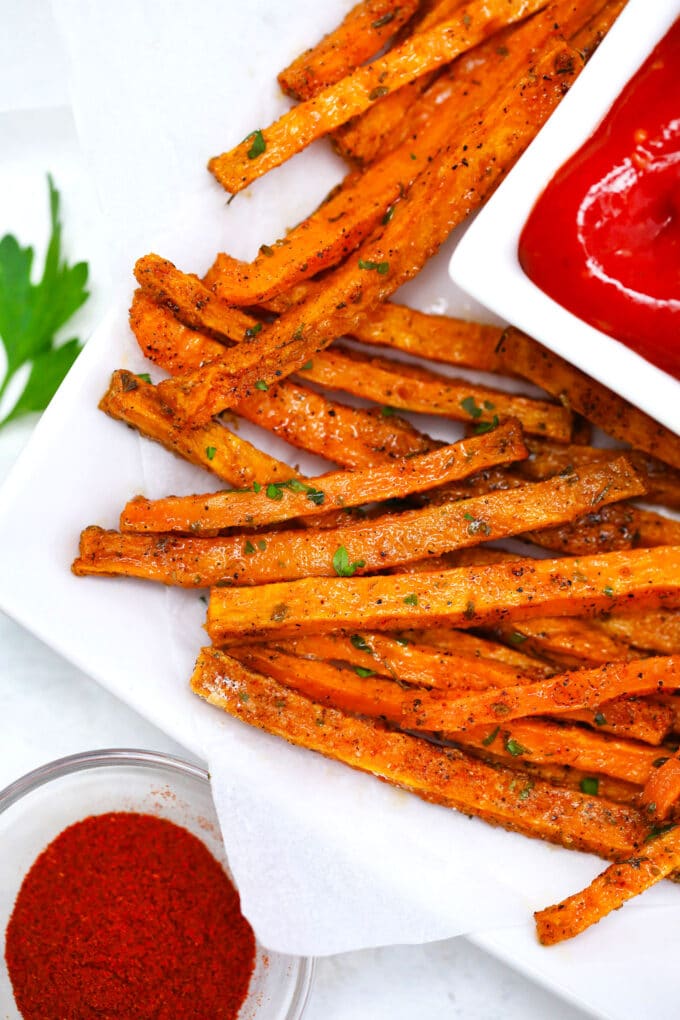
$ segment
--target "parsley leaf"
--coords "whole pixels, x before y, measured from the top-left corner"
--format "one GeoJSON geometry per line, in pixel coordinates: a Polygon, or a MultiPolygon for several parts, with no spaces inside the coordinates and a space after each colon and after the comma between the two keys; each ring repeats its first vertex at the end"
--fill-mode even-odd
{"type": "Polygon", "coordinates": [[[6,372],[0,387],[0,399],[4,396],[12,379],[23,365],[31,365],[25,386],[14,406],[0,424],[5,424],[25,414],[44,410],[75,360],[82,346],[79,340],[71,339],[57,347],[54,342],[56,333],[84,303],[89,295],[85,288],[89,267],[83,262],[70,267],[61,255],[62,229],[59,217],[60,195],[48,175],[51,234],[45,258],[42,277],[37,285],[31,282],[34,251],[32,247],[22,248],[14,235],[5,235],[0,241],[0,337],[6,353],[6,372]]]}
{"type": "Polygon", "coordinates": [[[365,561],[361,560],[355,561],[350,563],[349,556],[346,547],[340,546],[333,555],[332,564],[337,575],[343,577],[349,577],[353,576],[356,570],[365,566],[365,561]]]}

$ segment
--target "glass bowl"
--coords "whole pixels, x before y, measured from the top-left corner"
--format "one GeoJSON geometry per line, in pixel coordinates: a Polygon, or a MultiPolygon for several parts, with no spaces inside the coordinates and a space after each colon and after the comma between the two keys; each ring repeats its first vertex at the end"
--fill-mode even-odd
{"type": "MultiPolygon", "coordinates": [[[[51,762],[25,775],[0,793],[0,925],[2,933],[2,959],[0,963],[0,1020],[22,1020],[16,1007],[6,967],[4,949],[7,924],[22,881],[38,854],[66,827],[91,815],[114,811],[128,811],[152,814],[185,827],[200,839],[229,872],[217,817],[213,806],[207,772],[194,764],[165,754],[139,750],[109,749],[78,754],[51,762]]],[[[256,963],[247,997],[239,1013],[239,1020],[299,1020],[308,1000],[313,977],[313,959],[280,955],[257,945],[256,963]]]]}

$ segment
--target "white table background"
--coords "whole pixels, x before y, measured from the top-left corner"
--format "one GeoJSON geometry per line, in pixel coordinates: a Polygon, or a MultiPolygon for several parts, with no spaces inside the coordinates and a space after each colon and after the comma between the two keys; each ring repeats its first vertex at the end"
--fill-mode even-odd
{"type": "MultiPolygon", "coordinates": [[[[66,63],[47,0],[1,0],[0,70],[0,236],[9,231],[38,248],[38,267],[46,236],[46,172],[51,170],[62,193],[65,247],[70,261],[84,259],[90,262],[92,298],[78,319],[79,336],[86,338],[106,305],[110,288],[96,202],[78,146],[70,113],[66,63]],[[32,187],[37,198],[32,209],[16,197],[32,187]]],[[[582,1020],[584,1015],[460,938],[423,946],[384,948],[319,959],[313,996],[305,1016],[311,1020],[446,1018],[458,1020],[582,1020]]],[[[12,621],[0,614],[0,788],[41,763],[70,753],[102,747],[140,747],[189,756],[183,748],[83,675],[12,621]]],[[[0,433],[0,483],[26,442],[34,423],[29,421],[12,425],[0,433]]],[[[49,512],[49,493],[45,496],[45,513],[49,512]]]]}

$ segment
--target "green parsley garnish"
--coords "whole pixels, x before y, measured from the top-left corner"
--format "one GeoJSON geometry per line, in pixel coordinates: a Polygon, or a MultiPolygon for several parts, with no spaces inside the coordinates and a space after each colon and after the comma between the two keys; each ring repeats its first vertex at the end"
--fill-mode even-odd
{"type": "Polygon", "coordinates": [[[270,499],[277,501],[282,500],[283,496],[283,491],[281,487],[274,483],[268,483],[266,490],[266,496],[270,499]]]}
{"type": "Polygon", "coordinates": [[[256,550],[255,547],[250,540],[246,540],[244,547],[244,552],[246,555],[250,555],[254,554],[256,550]]]}
{"type": "Polygon", "coordinates": [[[0,399],[4,396],[16,374],[23,366],[30,366],[27,380],[16,402],[0,423],[4,425],[24,415],[45,410],[83,346],[77,338],[55,347],[55,334],[87,300],[88,265],[82,262],[69,267],[61,253],[62,227],[59,219],[60,195],[48,174],[51,233],[45,257],[42,277],[36,285],[30,281],[35,249],[31,247],[22,248],[15,236],[7,234],[0,241],[0,335],[6,356],[5,374],[0,387],[0,399]]]}
{"type": "Polygon", "coordinates": [[[266,143],[262,131],[258,128],[244,139],[245,142],[252,141],[251,148],[248,150],[247,155],[250,160],[255,159],[266,151],[266,143]]]}
{"type": "Polygon", "coordinates": [[[509,640],[513,644],[520,644],[527,640],[527,635],[522,634],[518,631],[514,631],[510,636],[509,640]]]}
{"type": "Polygon", "coordinates": [[[474,419],[481,417],[482,413],[482,408],[477,405],[474,398],[471,395],[463,399],[460,403],[461,408],[471,417],[474,419]]]}
{"type": "Polygon", "coordinates": [[[404,597],[403,601],[405,604],[414,606],[418,605],[418,598],[417,594],[413,593],[404,597]]]}
{"type": "Polygon", "coordinates": [[[355,666],[354,669],[355,672],[359,677],[364,678],[374,676],[376,671],[372,669],[359,666],[355,666]]]}
{"type": "Polygon", "coordinates": [[[514,757],[532,753],[512,737],[509,737],[505,743],[505,749],[514,757]]]}
{"type": "Polygon", "coordinates": [[[251,339],[257,336],[261,331],[263,327],[262,323],[257,322],[253,325],[245,330],[245,339],[251,339]]]}
{"type": "Polygon", "coordinates": [[[654,826],[646,836],[643,842],[646,843],[670,831],[676,827],[675,823],[671,822],[662,825],[654,826]]]}
{"type": "Polygon", "coordinates": [[[594,719],[595,725],[602,726],[606,725],[606,717],[601,712],[595,714],[594,719]]]}
{"type": "Polygon", "coordinates": [[[364,260],[360,258],[358,262],[359,268],[363,270],[372,270],[376,271],[381,275],[385,275],[389,270],[389,262],[385,261],[383,262],[377,262],[369,260],[364,260]]]}
{"type": "Polygon", "coordinates": [[[359,560],[350,562],[348,553],[346,547],[340,546],[333,555],[332,564],[337,575],[343,577],[352,577],[357,570],[365,566],[365,560],[359,560]]]}
{"type": "Polygon", "coordinates": [[[491,421],[482,421],[475,424],[473,431],[475,435],[479,435],[487,433],[495,429],[499,424],[499,418],[495,413],[491,421]]]}
{"type": "Polygon", "coordinates": [[[613,597],[614,593],[613,587],[609,586],[605,586],[603,589],[603,594],[608,597],[613,597]]]}
{"type": "Polygon", "coordinates": [[[257,390],[264,391],[268,391],[269,387],[265,380],[257,380],[254,385],[257,390]]]}
{"type": "Polygon", "coordinates": [[[390,23],[394,18],[398,9],[388,12],[373,22],[372,21],[372,26],[374,29],[378,29],[390,23]]]}
{"type": "Polygon", "coordinates": [[[377,86],[370,92],[368,97],[370,101],[374,101],[381,98],[389,93],[389,88],[385,86],[377,86]]]}
{"type": "Polygon", "coordinates": [[[351,644],[358,650],[372,655],[373,653],[363,637],[361,635],[355,634],[350,637],[351,644]]]}
{"type": "Polygon", "coordinates": [[[207,458],[211,461],[213,460],[217,452],[216,447],[212,446],[208,446],[210,447],[206,447],[205,451],[207,458]]]}
{"type": "Polygon", "coordinates": [[[396,205],[394,204],[389,206],[382,218],[382,225],[386,225],[390,222],[394,215],[396,210],[396,205]]]}
{"type": "Polygon", "coordinates": [[[262,489],[262,485],[256,481],[255,481],[252,486],[253,490],[255,493],[259,493],[262,489]]]}
{"type": "Polygon", "coordinates": [[[396,408],[386,405],[381,408],[381,415],[384,417],[388,417],[397,414],[397,410],[396,408]]]}
{"type": "Polygon", "coordinates": [[[312,360],[308,360],[307,362],[300,367],[300,371],[308,371],[312,369],[313,367],[313,362],[312,360]]]}
{"type": "Polygon", "coordinates": [[[267,547],[267,542],[263,539],[261,539],[257,541],[257,546],[260,551],[265,551],[267,547]]]}
{"type": "Polygon", "coordinates": [[[599,791],[599,780],[594,777],[585,777],[580,782],[580,790],[586,794],[597,796],[599,791]]]}
{"type": "Polygon", "coordinates": [[[483,746],[488,747],[494,742],[500,731],[500,726],[496,726],[482,741],[483,746]]]}
{"type": "Polygon", "coordinates": [[[151,383],[151,378],[149,374],[150,373],[138,373],[137,378],[146,383],[151,383]]]}

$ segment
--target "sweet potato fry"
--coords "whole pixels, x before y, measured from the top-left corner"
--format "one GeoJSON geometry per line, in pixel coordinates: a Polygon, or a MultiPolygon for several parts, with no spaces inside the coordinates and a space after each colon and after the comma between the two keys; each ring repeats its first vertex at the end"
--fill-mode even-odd
{"type": "Polygon", "coordinates": [[[146,437],[159,443],[172,452],[193,463],[203,467],[235,487],[251,486],[254,481],[271,482],[287,479],[296,473],[289,466],[258,449],[216,421],[197,428],[186,428],[179,414],[166,406],[159,397],[157,388],[129,372],[121,370],[114,373],[99,406],[108,415],[133,427],[146,437]]]}
{"type": "Polygon", "coordinates": [[[480,567],[467,567],[434,574],[404,575],[323,579],[307,578],[298,581],[236,590],[214,588],[208,607],[208,631],[214,644],[241,643],[244,639],[269,640],[302,634],[374,630],[403,630],[441,626],[470,628],[493,624],[513,613],[513,619],[561,615],[580,615],[627,606],[645,608],[680,602],[680,548],[666,547],[574,559],[550,560],[523,560],[480,567]]]}
{"type": "Polygon", "coordinates": [[[257,129],[232,150],[210,160],[208,167],[225,189],[232,193],[237,193],[268,171],[280,165],[315,140],[369,107],[377,99],[450,61],[496,31],[501,25],[519,20],[542,6],[539,0],[515,0],[510,4],[501,0],[491,0],[483,6],[464,7],[459,15],[407,40],[400,46],[368,65],[358,68],[339,82],[284,114],[264,131],[257,129]]]}
{"type": "Polygon", "coordinates": [[[367,356],[346,346],[333,346],[315,357],[305,375],[309,380],[333,389],[340,389],[388,406],[429,414],[441,415],[455,420],[475,423],[476,427],[488,428],[505,416],[518,417],[526,432],[569,440],[571,433],[571,414],[562,406],[473,384],[466,380],[436,374],[426,369],[376,356],[367,356]]]}
{"type": "Polygon", "coordinates": [[[419,692],[417,696],[404,695],[401,720],[395,719],[408,729],[424,729],[436,732],[466,731],[474,726],[500,723],[506,726],[512,719],[536,715],[553,715],[572,710],[596,707],[611,698],[652,691],[671,691],[680,687],[680,659],[672,657],[656,657],[625,663],[610,663],[603,666],[554,676],[534,683],[496,691],[484,691],[450,697],[441,693],[419,692]]]}
{"type": "Polygon", "coordinates": [[[427,489],[448,478],[463,477],[490,463],[509,462],[524,455],[521,428],[512,421],[492,432],[404,460],[356,472],[338,472],[270,489],[257,485],[257,490],[173,497],[152,501],[139,497],[127,504],[121,516],[121,531],[177,532],[198,535],[236,527],[259,527],[298,517],[325,513],[330,510],[354,507],[367,503],[399,498],[427,489]]]}
{"type": "MultiPolygon", "coordinates": [[[[293,445],[324,457],[345,467],[356,469],[436,448],[441,444],[432,440],[399,416],[384,416],[379,409],[356,408],[328,399],[322,394],[287,380],[265,392],[260,390],[241,401],[237,408],[239,415],[267,429],[293,445]]],[[[139,290],[132,301],[131,324],[143,354],[172,374],[189,371],[220,355],[225,349],[219,341],[183,325],[168,309],[156,305],[148,295],[139,290]]]]}
{"type": "MultiPolygon", "coordinates": [[[[616,487],[635,490],[638,479],[622,458],[617,478],[613,465],[591,469],[595,477],[584,472],[577,485],[559,477],[519,489],[514,493],[499,492],[482,498],[392,514],[332,528],[259,532],[256,545],[247,535],[239,534],[216,538],[197,538],[184,536],[106,532],[98,528],[86,529],[81,538],[81,555],[74,567],[75,573],[122,574],[188,587],[202,587],[219,584],[258,584],[318,576],[350,576],[356,572],[371,572],[458,546],[473,545],[482,540],[516,533],[525,529],[527,520],[557,519],[575,515],[584,502],[590,503],[603,493],[602,472],[608,473],[609,489],[604,498],[617,498],[616,487]]],[[[278,500],[280,485],[269,484],[258,501],[278,500]]],[[[314,491],[299,493],[313,506],[320,490],[298,481],[293,488],[306,487],[314,491]]]]}
{"type": "Polygon", "coordinates": [[[675,434],[611,391],[516,329],[510,327],[504,334],[498,350],[505,364],[515,373],[523,376],[553,395],[564,400],[567,405],[613,436],[676,468],[680,468],[680,436],[675,434]]]}
{"type": "Polygon", "coordinates": [[[680,758],[677,753],[664,760],[658,759],[660,766],[652,770],[645,784],[641,799],[642,804],[652,818],[658,822],[668,818],[680,797],[680,758]]]}
{"type": "MultiPolygon", "coordinates": [[[[501,361],[495,350],[503,331],[500,327],[473,322],[442,315],[425,314],[403,305],[388,302],[374,306],[353,328],[351,336],[362,342],[396,349],[434,361],[479,369],[488,372],[496,372],[500,370],[501,361]]],[[[560,468],[544,475],[558,473],[560,468]]]]}
{"type": "Polygon", "coordinates": [[[492,767],[453,748],[443,749],[406,734],[393,732],[372,721],[349,717],[338,711],[322,707],[272,679],[255,673],[216,649],[202,649],[190,684],[194,692],[228,713],[258,728],[377,776],[433,802],[442,804],[516,831],[610,858],[635,851],[650,830],[640,812],[599,798],[560,789],[541,781],[518,783],[515,770],[492,767]]]}
{"type": "Polygon", "coordinates": [[[627,859],[611,865],[584,890],[534,914],[538,939],[544,945],[553,945],[577,935],[600,920],[632,898],[671,874],[680,865],[680,829],[674,826],[656,836],[653,831],[637,853],[627,859]]]}
{"type": "Polygon", "coordinates": [[[361,0],[349,12],[338,27],[327,35],[313,47],[305,51],[278,74],[278,81],[284,93],[298,100],[309,100],[325,88],[337,82],[359,65],[375,55],[390,38],[411,18],[418,6],[418,0],[361,0]]]}
{"type": "Polygon", "coordinates": [[[531,63],[529,69],[502,98],[490,105],[486,118],[470,125],[464,141],[454,141],[437,155],[413,184],[407,200],[399,203],[397,214],[384,227],[380,236],[366,242],[359,250],[356,263],[351,259],[327,278],[323,286],[310,288],[305,299],[294,305],[252,343],[238,347],[222,362],[160,385],[164,399],[197,423],[243,399],[258,384],[270,384],[298,369],[337,336],[350,331],[364,309],[390,296],[398,286],[412,278],[453,229],[469,212],[478,207],[530,141],[581,69],[581,57],[560,42],[551,41],[531,63]]]}

